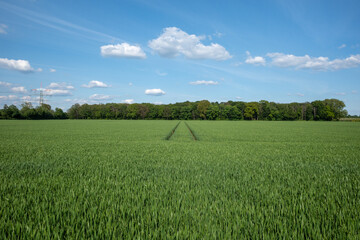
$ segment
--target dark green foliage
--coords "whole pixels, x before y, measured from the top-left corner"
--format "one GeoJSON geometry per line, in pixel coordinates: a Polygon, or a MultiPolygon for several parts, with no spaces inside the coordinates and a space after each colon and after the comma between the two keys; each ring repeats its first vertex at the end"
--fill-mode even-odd
{"type": "Polygon", "coordinates": [[[18,108],[14,105],[7,106],[6,104],[5,104],[3,109],[1,110],[0,119],[20,119],[22,117],[20,112],[18,108]]]}
{"type": "Polygon", "coordinates": [[[65,112],[64,113],[62,109],[58,108],[56,108],[54,113],[53,115],[55,119],[66,119],[68,118],[66,113],[65,112]]]}
{"type": "Polygon", "coordinates": [[[4,105],[4,109],[0,110],[0,119],[63,119],[67,118],[74,119],[155,119],[178,120],[246,120],[324,120],[329,121],[334,120],[338,120],[347,116],[347,111],[344,109],[345,105],[342,101],[335,99],[326,99],[322,101],[315,101],[311,103],[297,103],[283,104],[271,102],[263,100],[259,102],[235,102],[231,101],[219,103],[215,102],[211,103],[206,100],[195,102],[186,102],[163,105],[157,105],[148,103],[122,104],[113,103],[88,105],[90,104],[74,104],[65,114],[58,108],[52,111],[50,105],[45,104],[34,109],[30,103],[23,103],[20,112],[14,104],[10,106],[4,105]]]}

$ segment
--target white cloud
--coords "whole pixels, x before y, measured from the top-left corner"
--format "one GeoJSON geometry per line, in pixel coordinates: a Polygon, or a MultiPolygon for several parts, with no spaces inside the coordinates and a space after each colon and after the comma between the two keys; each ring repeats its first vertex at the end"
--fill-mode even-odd
{"type": "Polygon", "coordinates": [[[281,53],[268,53],[267,55],[272,61],[272,65],[285,68],[288,67],[292,67],[296,69],[301,69],[324,70],[322,71],[331,70],[336,70],[356,67],[360,65],[360,54],[356,55],[351,55],[350,57],[343,59],[338,59],[330,60],[326,57],[310,57],[309,55],[301,56],[297,56],[289,54],[288,55],[281,53]]]}
{"type": "Polygon", "coordinates": [[[35,71],[40,72],[44,71],[43,70],[42,68],[39,68],[35,71]]]}
{"type": "Polygon", "coordinates": [[[237,96],[236,99],[238,100],[242,100],[244,98],[242,97],[237,96]]]}
{"type": "Polygon", "coordinates": [[[154,105],[162,105],[164,103],[160,102],[153,102],[154,105]]]}
{"type": "Polygon", "coordinates": [[[31,96],[23,96],[21,99],[21,100],[26,101],[31,101],[32,100],[31,96]]]}
{"type": "Polygon", "coordinates": [[[146,58],[146,54],[143,51],[140,46],[132,45],[131,45],[127,43],[121,43],[123,44],[109,45],[105,45],[100,47],[101,51],[101,55],[104,57],[111,57],[130,58],[137,58],[142,59],[146,58]]]}
{"type": "Polygon", "coordinates": [[[347,94],[344,92],[339,92],[334,94],[341,96],[343,96],[347,94]]]}
{"type": "Polygon", "coordinates": [[[149,47],[161,56],[166,57],[172,58],[182,54],[189,59],[202,59],[225,60],[231,58],[231,56],[224,47],[216,43],[211,43],[211,45],[205,45],[201,43],[203,37],[194,35],[192,34],[190,35],[178,28],[174,27],[169,27],[164,29],[162,34],[156,39],[149,41],[149,47]]]}
{"type": "Polygon", "coordinates": [[[4,82],[0,81],[0,86],[10,87],[12,84],[7,82],[4,82]]]}
{"type": "Polygon", "coordinates": [[[92,102],[92,103],[96,103],[96,101],[90,101],[87,99],[76,98],[72,99],[68,98],[68,99],[63,100],[66,102],[68,102],[73,104],[77,103],[81,105],[84,104],[88,104],[92,102]]]}
{"type": "Polygon", "coordinates": [[[15,95],[9,95],[7,96],[0,96],[0,101],[3,100],[1,101],[10,100],[15,100],[19,98],[15,95]]]}
{"type": "Polygon", "coordinates": [[[107,100],[112,99],[111,96],[107,95],[99,94],[94,94],[90,96],[89,99],[94,100],[107,100]]]}
{"type": "Polygon", "coordinates": [[[19,87],[14,87],[10,89],[14,92],[21,93],[25,93],[28,91],[24,88],[26,87],[21,86],[19,87]]]}
{"type": "Polygon", "coordinates": [[[337,48],[341,49],[344,48],[348,45],[345,44],[343,44],[337,48]]]}
{"type": "Polygon", "coordinates": [[[71,90],[75,88],[73,86],[68,84],[64,82],[56,83],[57,82],[53,82],[46,88],[52,89],[56,89],[71,90]]]}
{"type": "Polygon", "coordinates": [[[53,95],[60,96],[68,96],[72,95],[70,91],[69,90],[59,89],[46,89],[43,93],[44,95],[51,96],[55,96],[53,95]]]}
{"type": "Polygon", "coordinates": [[[106,84],[105,83],[100,81],[93,80],[91,81],[86,85],[86,84],[81,85],[84,87],[89,88],[106,88],[110,86],[106,84]]]}
{"type": "Polygon", "coordinates": [[[216,85],[219,83],[215,81],[209,81],[201,80],[197,80],[199,81],[191,82],[189,83],[192,85],[216,85]]]}
{"type": "Polygon", "coordinates": [[[265,65],[266,63],[266,62],[265,58],[264,58],[260,56],[253,57],[251,56],[249,51],[247,51],[246,54],[247,54],[247,58],[245,62],[249,64],[260,65],[265,65]]]}
{"type": "Polygon", "coordinates": [[[165,93],[163,90],[159,89],[147,89],[145,92],[146,95],[152,95],[157,96],[164,95],[165,93]]]}
{"type": "Polygon", "coordinates": [[[134,99],[126,99],[121,102],[123,102],[128,104],[132,104],[134,101],[134,99]]]}
{"type": "Polygon", "coordinates": [[[8,26],[4,24],[0,24],[0,34],[7,34],[7,31],[6,31],[8,27],[8,26]]]}
{"type": "Polygon", "coordinates": [[[31,66],[29,62],[26,60],[16,60],[4,58],[0,58],[0,68],[1,68],[18,71],[26,73],[27,72],[33,72],[34,70],[31,66]]]}
{"type": "Polygon", "coordinates": [[[351,93],[353,94],[357,94],[359,92],[356,90],[352,90],[351,93]]]}
{"type": "Polygon", "coordinates": [[[303,97],[305,95],[301,93],[296,93],[296,96],[303,97]]]}
{"type": "Polygon", "coordinates": [[[8,99],[11,100],[16,100],[18,97],[15,95],[8,95],[8,99]]]}
{"type": "Polygon", "coordinates": [[[68,98],[63,101],[65,102],[74,104],[77,103],[81,105],[84,104],[88,104],[89,102],[89,100],[85,99],[76,98],[72,99],[68,98]]]}
{"type": "Polygon", "coordinates": [[[49,71],[52,73],[56,72],[56,69],[50,69],[49,71]]]}
{"type": "Polygon", "coordinates": [[[133,83],[131,82],[130,81],[128,85],[130,86],[133,86],[133,83]]]}

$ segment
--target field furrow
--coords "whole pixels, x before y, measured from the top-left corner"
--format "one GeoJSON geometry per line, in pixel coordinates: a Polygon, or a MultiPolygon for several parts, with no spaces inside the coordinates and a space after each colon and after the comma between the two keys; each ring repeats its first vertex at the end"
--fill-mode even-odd
{"type": "Polygon", "coordinates": [[[175,132],[171,138],[170,140],[175,141],[187,142],[192,141],[194,140],[192,135],[191,133],[183,121],[181,121],[175,132]]]}

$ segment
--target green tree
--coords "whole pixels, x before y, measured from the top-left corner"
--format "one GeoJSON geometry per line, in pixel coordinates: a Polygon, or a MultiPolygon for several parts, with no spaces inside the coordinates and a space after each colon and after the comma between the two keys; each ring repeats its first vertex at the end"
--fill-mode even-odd
{"type": "Polygon", "coordinates": [[[129,104],[127,107],[127,113],[126,115],[127,119],[137,119],[138,117],[138,105],[136,104],[129,104]]]}
{"type": "Polygon", "coordinates": [[[80,111],[81,107],[80,104],[76,103],[77,104],[72,105],[70,109],[68,111],[68,115],[70,119],[79,119],[83,116],[80,115],[80,111]]]}
{"type": "Polygon", "coordinates": [[[324,120],[326,118],[325,115],[325,105],[323,101],[322,101],[316,100],[318,101],[314,101],[311,103],[313,107],[313,119],[316,120],[324,120]]]}
{"type": "Polygon", "coordinates": [[[206,120],[206,114],[207,110],[210,105],[210,102],[206,100],[203,100],[199,102],[197,106],[197,110],[199,113],[199,117],[206,120]]]}
{"type": "Polygon", "coordinates": [[[35,109],[37,113],[37,118],[40,119],[52,119],[53,117],[53,113],[51,109],[51,106],[47,104],[41,104],[41,106],[39,106],[35,109]]]}
{"type": "Polygon", "coordinates": [[[187,120],[191,119],[192,115],[192,110],[191,106],[184,106],[180,108],[180,116],[179,114],[180,119],[187,120]]]}
{"type": "Polygon", "coordinates": [[[246,107],[244,111],[244,118],[248,120],[258,120],[258,103],[256,102],[250,102],[246,104],[246,107]]]}
{"type": "Polygon", "coordinates": [[[338,120],[347,116],[347,112],[348,111],[344,110],[345,106],[344,102],[340,100],[336,99],[325,99],[324,102],[325,105],[328,106],[329,106],[330,110],[333,114],[331,114],[333,119],[338,120]]]}
{"type": "Polygon", "coordinates": [[[253,120],[254,118],[255,113],[254,109],[250,106],[247,106],[245,109],[244,114],[244,118],[247,120],[253,120]]]}
{"type": "Polygon", "coordinates": [[[6,104],[5,104],[3,109],[1,118],[8,119],[21,119],[22,116],[18,108],[14,105],[7,106],[6,104]]]}
{"type": "Polygon", "coordinates": [[[261,120],[265,120],[269,119],[269,115],[271,114],[270,108],[270,104],[269,102],[265,100],[261,100],[259,103],[259,119],[261,120]]]}
{"type": "Polygon", "coordinates": [[[26,102],[22,104],[21,105],[22,108],[21,108],[20,112],[23,117],[23,118],[28,119],[38,119],[37,113],[36,110],[35,110],[30,102],[26,102]]]}
{"type": "Polygon", "coordinates": [[[64,112],[63,111],[61,108],[55,108],[54,117],[56,119],[66,119],[68,118],[66,113],[64,112]]]}
{"type": "Polygon", "coordinates": [[[219,117],[219,106],[216,104],[211,104],[207,110],[207,111],[206,115],[208,120],[217,120],[219,117]]]}
{"type": "Polygon", "coordinates": [[[149,109],[148,105],[144,104],[140,104],[139,106],[138,104],[138,115],[141,119],[145,119],[146,118],[148,113],[149,113],[149,109]]]}

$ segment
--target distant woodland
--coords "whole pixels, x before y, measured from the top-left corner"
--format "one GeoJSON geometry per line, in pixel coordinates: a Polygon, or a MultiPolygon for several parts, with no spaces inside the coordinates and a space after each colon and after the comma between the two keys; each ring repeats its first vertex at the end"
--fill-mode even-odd
{"type": "Polygon", "coordinates": [[[34,108],[31,103],[26,103],[22,104],[20,109],[14,105],[4,105],[3,109],[0,109],[0,119],[147,119],[184,120],[273,120],[277,121],[284,120],[323,120],[327,121],[338,120],[345,117],[349,117],[345,108],[344,102],[336,99],[326,99],[311,102],[299,103],[278,103],[265,101],[253,102],[231,101],[218,103],[205,100],[194,102],[184,102],[172,104],[157,105],[148,103],[134,104],[117,103],[97,104],[90,105],[88,104],[75,104],[66,112],[59,108],[52,109],[50,105],[45,104],[34,108]]]}

